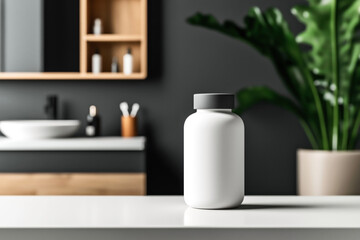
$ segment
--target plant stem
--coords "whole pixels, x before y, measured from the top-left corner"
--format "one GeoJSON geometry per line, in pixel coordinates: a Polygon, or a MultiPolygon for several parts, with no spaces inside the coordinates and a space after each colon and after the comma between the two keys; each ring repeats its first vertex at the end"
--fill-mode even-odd
{"type": "MultiPolygon", "coordinates": [[[[298,61],[297,62],[299,66],[302,71],[303,75],[307,82],[309,87],[310,87],[311,92],[314,99],[315,105],[317,112],[320,130],[321,136],[321,141],[320,141],[322,149],[327,150],[329,150],[329,141],[326,129],[326,124],[324,116],[324,112],[322,106],[318,92],[314,84],[313,78],[312,77],[307,66],[304,61],[303,55],[301,55],[299,50],[299,52],[297,57],[298,61]]],[[[308,140],[312,141],[310,138],[308,140]]],[[[316,130],[318,129],[314,129],[312,130],[316,130]]]]}
{"type": "Polygon", "coordinates": [[[332,79],[333,85],[334,83],[336,87],[334,91],[334,104],[332,134],[332,150],[338,150],[339,127],[339,107],[338,103],[339,93],[339,68],[338,55],[339,57],[337,42],[338,44],[337,31],[337,0],[334,0],[331,7],[331,35],[333,36],[329,37],[332,39],[331,44],[331,48],[332,52],[331,56],[332,58],[331,63],[332,61],[332,79]]]}
{"type": "Polygon", "coordinates": [[[349,143],[349,147],[350,149],[354,149],[355,148],[356,140],[357,140],[360,126],[360,111],[359,111],[356,118],[354,125],[354,127],[352,131],[349,143]]]}
{"type": "MultiPolygon", "coordinates": [[[[346,89],[346,91],[344,91],[344,113],[343,126],[342,147],[343,150],[350,149],[352,148],[352,142],[356,140],[356,135],[354,140],[351,139],[353,139],[351,134],[350,133],[350,123],[351,119],[350,112],[350,102],[351,88],[356,84],[355,79],[357,77],[355,73],[355,69],[359,67],[359,63],[360,45],[356,43],[353,49],[353,54],[348,70],[348,72],[352,73],[350,77],[350,82],[346,89]],[[349,133],[350,135],[350,140],[349,137],[349,133]]],[[[355,127],[356,129],[356,125],[352,125],[355,127]]],[[[356,120],[353,122],[356,124],[355,122],[356,120]]]]}
{"type": "Polygon", "coordinates": [[[343,116],[344,114],[343,123],[343,130],[342,141],[341,150],[347,150],[349,146],[348,145],[348,141],[349,123],[350,116],[349,109],[349,100],[347,95],[345,98],[344,96],[344,109],[343,116]]]}
{"type": "Polygon", "coordinates": [[[322,144],[322,148],[325,150],[329,150],[329,141],[327,136],[325,119],[324,116],[324,114],[321,102],[319,96],[318,92],[315,86],[312,78],[307,68],[308,67],[303,66],[305,77],[307,80],[312,93],[317,111],[316,111],[318,115],[319,125],[321,133],[322,144]]]}
{"type": "Polygon", "coordinates": [[[333,107],[331,103],[329,102],[325,102],[325,106],[326,116],[327,121],[326,124],[327,124],[328,136],[330,146],[332,146],[332,134],[333,118],[333,107]]]}
{"type": "Polygon", "coordinates": [[[319,149],[319,146],[309,126],[306,122],[305,120],[300,119],[300,122],[309,140],[311,144],[313,149],[319,149]]]}
{"type": "Polygon", "coordinates": [[[322,144],[321,135],[320,128],[318,126],[318,119],[316,118],[313,119],[308,117],[306,120],[307,123],[310,129],[314,136],[318,146],[318,149],[322,149],[322,144]]]}

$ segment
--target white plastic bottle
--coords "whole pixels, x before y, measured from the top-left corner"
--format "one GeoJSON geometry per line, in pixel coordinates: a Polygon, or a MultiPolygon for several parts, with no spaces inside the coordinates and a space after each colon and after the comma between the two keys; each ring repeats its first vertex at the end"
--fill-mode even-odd
{"type": "Polygon", "coordinates": [[[242,119],[231,111],[234,106],[234,94],[214,93],[212,94],[194,94],[194,108],[197,112],[189,116],[186,120],[184,126],[184,197],[186,204],[193,208],[210,209],[214,209],[231,208],[239,206],[242,202],[244,197],[244,125],[242,119]]]}
{"type": "Polygon", "coordinates": [[[96,18],[94,22],[93,31],[94,35],[98,35],[102,34],[102,23],[100,18],[96,18]]]}
{"type": "Polygon", "coordinates": [[[114,56],[112,60],[111,68],[111,72],[114,73],[118,73],[119,71],[119,67],[118,60],[116,56],[114,56]]]}
{"type": "Polygon", "coordinates": [[[99,49],[96,49],[94,54],[92,56],[92,72],[93,74],[97,74],[101,73],[102,69],[102,58],[98,50],[99,49]]]}
{"type": "Polygon", "coordinates": [[[133,70],[133,57],[131,53],[131,48],[129,48],[128,47],[127,52],[123,57],[123,71],[125,75],[129,75],[132,74],[133,70]]]}

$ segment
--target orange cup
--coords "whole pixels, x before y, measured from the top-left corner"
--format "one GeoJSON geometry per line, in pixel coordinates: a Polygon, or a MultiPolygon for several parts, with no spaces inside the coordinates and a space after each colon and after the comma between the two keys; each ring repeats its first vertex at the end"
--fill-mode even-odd
{"type": "Polygon", "coordinates": [[[132,137],[137,136],[137,121],[136,117],[126,116],[122,116],[121,119],[121,128],[122,136],[125,137],[132,137]]]}

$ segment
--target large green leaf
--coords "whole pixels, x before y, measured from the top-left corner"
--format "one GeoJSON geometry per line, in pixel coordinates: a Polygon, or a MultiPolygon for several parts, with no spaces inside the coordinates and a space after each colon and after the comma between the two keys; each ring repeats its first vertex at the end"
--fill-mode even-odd
{"type": "Polygon", "coordinates": [[[270,8],[262,13],[258,7],[253,7],[244,20],[245,26],[241,27],[228,20],[221,24],[211,15],[207,15],[198,13],[188,19],[189,23],[194,25],[203,27],[220,32],[232,37],[243,41],[252,46],[272,61],[285,86],[294,97],[301,105],[307,120],[313,131],[317,136],[321,135],[323,148],[328,149],[324,117],[320,100],[316,89],[313,82],[312,76],[307,66],[300,48],[295,39],[282,15],[278,9],[274,8],[270,8]]]}
{"type": "MultiPolygon", "coordinates": [[[[354,74],[352,78],[352,82],[350,91],[349,108],[349,120],[350,118],[349,124],[350,134],[349,138],[348,149],[354,149],[357,141],[359,137],[360,123],[360,66],[359,55],[358,56],[354,55],[354,58],[356,58],[356,64],[353,66],[354,70],[354,74]]],[[[358,54],[360,54],[360,45],[357,44],[355,48],[354,47],[354,51],[358,54]]]]}
{"type": "Polygon", "coordinates": [[[308,65],[317,76],[317,80],[321,79],[325,84],[326,88],[322,91],[323,99],[327,99],[327,104],[328,128],[331,135],[332,149],[347,149],[348,145],[348,134],[352,123],[351,100],[352,98],[350,89],[352,88],[355,66],[357,65],[359,53],[359,44],[356,38],[356,31],[360,22],[360,0],[308,0],[309,5],[300,5],[293,8],[292,13],[302,22],[306,25],[306,30],[297,36],[297,42],[311,45],[311,50],[307,52],[308,65]]]}
{"type": "Polygon", "coordinates": [[[211,15],[206,15],[201,13],[197,13],[191,17],[187,18],[187,22],[193,25],[196,25],[205,27],[214,30],[216,30],[231,37],[246,41],[247,40],[246,36],[246,32],[241,28],[237,26],[234,22],[230,21],[225,21],[224,24],[220,24],[216,18],[211,15]]]}
{"type": "Polygon", "coordinates": [[[355,37],[355,31],[360,22],[360,0],[308,0],[309,4],[296,6],[292,9],[292,13],[302,22],[306,25],[306,29],[296,37],[297,42],[310,45],[311,49],[308,53],[308,64],[314,73],[323,76],[325,80],[329,82],[329,86],[339,80],[340,90],[343,94],[348,90],[350,81],[354,70],[351,66],[353,65],[353,61],[357,59],[352,56],[355,54],[359,55],[354,50],[356,44],[355,37]],[[334,64],[334,58],[336,62],[334,64]],[[337,77],[340,79],[335,79],[337,77]]]}
{"type": "Polygon", "coordinates": [[[309,94],[305,85],[304,74],[304,64],[297,64],[303,61],[300,50],[293,35],[290,31],[287,24],[279,10],[274,8],[269,9],[262,13],[258,7],[253,7],[245,18],[245,27],[241,27],[232,21],[227,20],[223,24],[219,23],[217,19],[211,15],[198,13],[188,19],[188,23],[195,25],[218,31],[234,38],[244,41],[252,46],[262,54],[270,58],[273,62],[278,72],[282,77],[284,83],[290,92],[294,95],[296,99],[306,102],[307,97],[309,94]]]}
{"type": "Polygon", "coordinates": [[[276,104],[296,114],[299,118],[314,147],[319,147],[326,150],[344,150],[353,148],[360,133],[360,30],[360,0],[309,0],[307,4],[297,6],[292,9],[293,14],[306,25],[306,29],[295,38],[289,29],[287,24],[280,12],[275,7],[262,12],[256,7],[252,8],[244,19],[244,27],[239,26],[230,20],[220,24],[213,16],[199,13],[189,18],[188,23],[217,31],[246,42],[272,61],[284,84],[293,96],[294,101],[278,94],[267,88],[262,87],[248,88],[239,91],[238,98],[240,104],[236,112],[241,112],[263,100],[276,104]],[[304,51],[299,47],[299,43],[309,45],[309,49],[304,51]]]}
{"type": "Polygon", "coordinates": [[[239,90],[236,94],[238,105],[234,112],[238,114],[242,114],[243,112],[256,105],[263,102],[271,103],[282,108],[291,112],[296,115],[304,129],[310,141],[314,148],[318,148],[319,146],[317,137],[311,129],[307,122],[303,112],[292,100],[284,96],[265,86],[257,86],[255,87],[250,87],[239,90]]]}
{"type": "Polygon", "coordinates": [[[300,108],[290,99],[284,96],[279,94],[273,90],[265,86],[257,86],[253,87],[243,88],[236,93],[236,97],[238,102],[238,107],[234,110],[238,115],[257,104],[263,102],[269,102],[292,112],[299,117],[303,117],[303,114],[300,108]]]}

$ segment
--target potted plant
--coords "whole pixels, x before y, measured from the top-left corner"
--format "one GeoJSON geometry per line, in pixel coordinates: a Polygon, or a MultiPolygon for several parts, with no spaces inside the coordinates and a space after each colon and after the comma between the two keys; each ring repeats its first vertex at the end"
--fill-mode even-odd
{"type": "Polygon", "coordinates": [[[238,107],[235,112],[240,114],[256,104],[264,101],[275,104],[295,114],[303,128],[313,148],[312,150],[298,150],[297,159],[298,194],[303,195],[327,195],[360,194],[360,151],[354,150],[359,136],[360,118],[360,12],[360,0],[308,0],[307,4],[299,5],[292,8],[291,13],[306,26],[305,30],[295,37],[279,10],[273,7],[262,12],[258,7],[252,8],[244,19],[244,25],[240,26],[228,20],[221,24],[214,16],[200,13],[195,14],[186,20],[191,24],[211,29],[249,44],[260,53],[271,60],[283,83],[293,98],[286,97],[265,86],[258,86],[241,89],[237,92],[238,107]],[[307,48],[300,45],[307,45],[307,48]]]}

